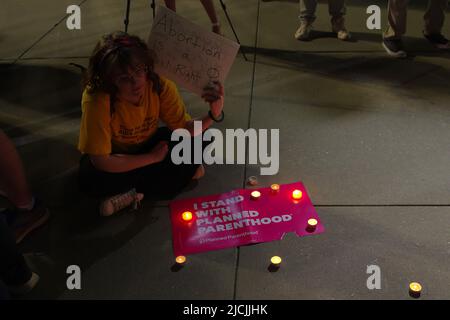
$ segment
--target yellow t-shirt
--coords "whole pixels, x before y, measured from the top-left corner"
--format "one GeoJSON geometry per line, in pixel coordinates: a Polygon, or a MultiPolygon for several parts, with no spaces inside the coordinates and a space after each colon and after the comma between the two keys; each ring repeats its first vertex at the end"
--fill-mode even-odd
{"type": "Polygon", "coordinates": [[[78,148],[82,153],[94,155],[105,155],[117,153],[130,154],[137,152],[142,144],[146,142],[157,130],[159,120],[161,120],[172,130],[185,127],[186,122],[191,119],[179,94],[175,84],[170,80],[160,77],[162,91],[160,95],[152,89],[152,84],[149,80],[144,94],[138,106],[128,103],[117,98],[114,105],[115,109],[112,115],[110,109],[110,96],[106,93],[100,93],[89,94],[85,88],[82,97],[82,115],[80,129],[78,148]]]}

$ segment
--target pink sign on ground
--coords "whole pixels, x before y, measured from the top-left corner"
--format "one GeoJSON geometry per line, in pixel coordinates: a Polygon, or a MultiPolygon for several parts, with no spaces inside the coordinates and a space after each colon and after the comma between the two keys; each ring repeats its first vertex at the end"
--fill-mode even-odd
{"type": "Polygon", "coordinates": [[[295,183],[280,185],[279,190],[274,192],[271,188],[251,189],[239,189],[223,194],[170,202],[173,243],[173,247],[175,256],[191,254],[234,247],[249,244],[281,240],[285,233],[293,232],[300,236],[318,234],[324,232],[324,228],[319,218],[303,184],[299,182],[295,183]],[[314,226],[309,226],[308,220],[315,219],[318,223],[314,226]],[[294,199],[294,193],[301,198],[294,199]],[[258,190],[260,195],[253,193],[258,190]]]}

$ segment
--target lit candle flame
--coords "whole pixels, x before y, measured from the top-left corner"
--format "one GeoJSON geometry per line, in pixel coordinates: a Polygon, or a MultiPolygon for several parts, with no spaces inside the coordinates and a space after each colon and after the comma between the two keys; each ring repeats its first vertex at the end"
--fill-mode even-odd
{"type": "Polygon", "coordinates": [[[281,257],[277,256],[273,256],[271,259],[271,262],[272,264],[277,266],[281,264],[282,260],[281,257]]]}
{"type": "Polygon", "coordinates": [[[179,256],[175,258],[176,262],[176,263],[180,264],[184,264],[186,261],[186,257],[184,256],[179,256]]]}
{"type": "Polygon", "coordinates": [[[414,282],[412,283],[411,283],[409,287],[410,287],[410,290],[414,293],[420,293],[422,289],[422,287],[419,283],[415,282],[414,282]]]}
{"type": "Polygon", "coordinates": [[[271,191],[274,193],[278,193],[278,192],[280,189],[280,185],[278,184],[272,184],[271,187],[271,191]]]}
{"type": "Polygon", "coordinates": [[[300,200],[302,197],[302,191],[298,190],[294,190],[292,194],[293,199],[298,200],[300,200]]]}
{"type": "Polygon", "coordinates": [[[193,219],[193,215],[192,212],[188,211],[184,212],[182,214],[182,219],[185,221],[191,221],[193,219]]]}
{"type": "Polygon", "coordinates": [[[256,200],[257,199],[261,196],[261,193],[258,191],[255,191],[251,192],[251,198],[256,200]]]}

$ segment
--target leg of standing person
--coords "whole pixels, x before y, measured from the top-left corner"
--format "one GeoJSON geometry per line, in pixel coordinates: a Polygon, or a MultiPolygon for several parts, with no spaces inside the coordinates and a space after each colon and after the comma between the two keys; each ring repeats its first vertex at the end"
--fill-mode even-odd
{"type": "Polygon", "coordinates": [[[17,243],[21,242],[28,234],[46,222],[49,217],[49,212],[42,202],[34,198],[31,192],[27,182],[22,162],[14,145],[4,132],[0,130],[0,162],[0,188],[2,192],[15,207],[12,209],[4,210],[3,214],[7,216],[9,222],[14,230],[17,243]]]}
{"type": "Polygon", "coordinates": [[[332,31],[337,34],[337,38],[344,41],[350,39],[351,37],[350,33],[347,30],[345,26],[345,12],[346,14],[345,0],[329,0],[329,13],[331,17],[332,31]]]}
{"type": "Polygon", "coordinates": [[[204,8],[207,13],[210,20],[212,24],[212,31],[217,34],[222,35],[220,22],[219,22],[217,14],[212,0],[200,0],[204,8]]]}
{"type": "Polygon", "coordinates": [[[174,0],[164,0],[165,2],[166,7],[176,12],[176,1],[174,0]]]}
{"type": "MultiPolygon", "coordinates": [[[[213,3],[212,0],[200,0],[212,24],[212,31],[217,34],[222,35],[220,23],[218,19],[216,11],[213,3]]],[[[174,0],[164,0],[165,2],[166,7],[176,12],[176,1],[174,0]]]]}
{"type": "Polygon", "coordinates": [[[317,6],[317,0],[300,0],[300,16],[299,14],[300,26],[296,31],[294,36],[297,40],[306,41],[311,39],[311,32],[313,27],[313,23],[316,18],[315,14],[317,6]]]}
{"type": "Polygon", "coordinates": [[[433,45],[439,49],[449,49],[449,42],[442,33],[442,29],[444,24],[445,18],[445,12],[448,4],[448,0],[429,0],[427,9],[424,16],[425,25],[423,33],[426,39],[430,41],[433,45]]]}
{"type": "Polygon", "coordinates": [[[402,36],[406,33],[407,8],[409,0],[388,0],[388,27],[383,36],[383,46],[389,55],[399,58],[405,58],[407,55],[403,47],[402,36]]]}
{"type": "Polygon", "coordinates": [[[25,294],[35,287],[40,278],[35,273],[31,272],[22,254],[19,252],[15,242],[15,238],[10,229],[6,221],[6,217],[0,213],[0,279],[9,289],[12,294],[25,294]]]}
{"type": "Polygon", "coordinates": [[[28,209],[32,206],[33,198],[25,176],[22,162],[12,141],[8,138],[4,132],[0,130],[0,150],[2,155],[0,158],[0,189],[2,194],[6,197],[18,208],[28,209]]]}

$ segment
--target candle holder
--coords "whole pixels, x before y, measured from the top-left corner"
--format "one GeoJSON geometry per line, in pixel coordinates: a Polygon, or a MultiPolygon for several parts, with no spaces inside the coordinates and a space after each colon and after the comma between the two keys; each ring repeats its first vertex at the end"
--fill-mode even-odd
{"type": "Polygon", "coordinates": [[[184,256],[177,256],[175,259],[175,263],[172,265],[171,270],[173,272],[179,272],[185,266],[186,262],[186,257],[184,256]]]}
{"type": "Polygon", "coordinates": [[[306,230],[308,231],[306,232],[313,232],[315,231],[318,224],[318,221],[316,219],[310,218],[312,219],[308,219],[307,226],[306,230]]]}
{"type": "Polygon", "coordinates": [[[279,269],[281,265],[282,260],[281,257],[277,256],[273,256],[270,261],[271,261],[270,266],[269,264],[268,271],[271,272],[277,272],[279,269]]]}
{"type": "Polygon", "coordinates": [[[279,193],[280,189],[280,185],[278,184],[272,184],[271,187],[271,194],[275,194],[274,195],[279,193]]]}
{"type": "Polygon", "coordinates": [[[422,288],[422,287],[419,283],[415,282],[411,282],[409,286],[409,293],[411,297],[415,298],[419,298],[421,294],[422,288]]]}

